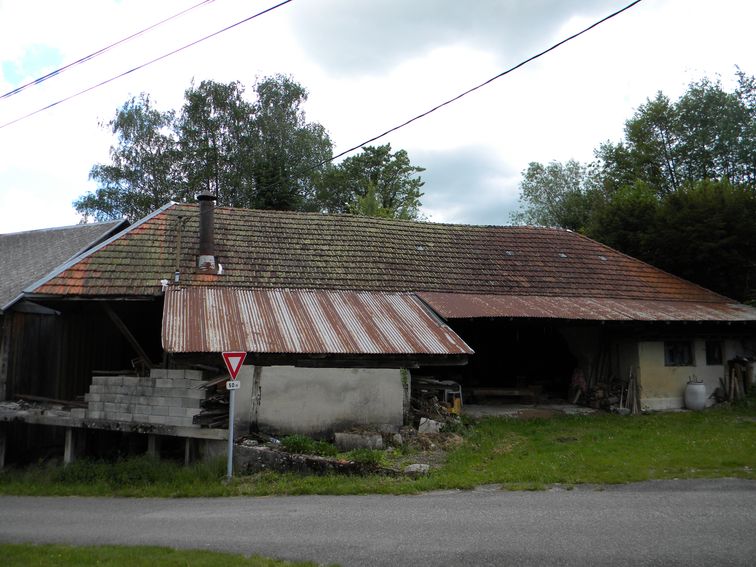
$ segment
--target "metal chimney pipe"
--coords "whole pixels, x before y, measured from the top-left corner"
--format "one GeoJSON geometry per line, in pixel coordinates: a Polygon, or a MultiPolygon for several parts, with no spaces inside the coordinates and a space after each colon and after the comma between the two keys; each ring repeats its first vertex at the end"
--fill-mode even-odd
{"type": "Polygon", "coordinates": [[[199,219],[199,253],[197,259],[197,264],[200,269],[215,270],[216,266],[214,234],[214,203],[217,197],[209,192],[203,192],[196,196],[200,206],[199,219]]]}

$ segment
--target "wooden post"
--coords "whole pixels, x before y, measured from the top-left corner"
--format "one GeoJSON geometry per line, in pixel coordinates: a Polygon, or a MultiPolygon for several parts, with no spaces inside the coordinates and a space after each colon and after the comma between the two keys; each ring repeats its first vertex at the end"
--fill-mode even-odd
{"type": "Polygon", "coordinates": [[[0,423],[0,470],[4,470],[6,447],[7,431],[7,427],[5,423],[0,423]]]}
{"type": "Polygon", "coordinates": [[[194,458],[194,454],[196,453],[195,446],[195,439],[189,437],[185,437],[184,465],[187,466],[192,462],[194,458]]]}
{"type": "Polygon", "coordinates": [[[148,456],[154,458],[159,459],[160,455],[160,439],[158,435],[152,434],[148,434],[148,445],[147,452],[148,456]]]}
{"type": "Polygon", "coordinates": [[[69,427],[70,428],[66,428],[65,436],[64,457],[64,465],[68,465],[72,463],[76,459],[75,442],[75,438],[74,434],[73,429],[69,427]]]}

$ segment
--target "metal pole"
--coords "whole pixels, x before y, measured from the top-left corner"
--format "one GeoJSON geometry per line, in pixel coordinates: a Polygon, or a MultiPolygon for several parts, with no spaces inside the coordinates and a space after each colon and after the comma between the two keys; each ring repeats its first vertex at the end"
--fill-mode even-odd
{"type": "Polygon", "coordinates": [[[231,480],[233,473],[233,456],[234,434],[235,403],[235,391],[233,388],[229,393],[229,418],[228,437],[227,460],[227,480],[231,480]]]}

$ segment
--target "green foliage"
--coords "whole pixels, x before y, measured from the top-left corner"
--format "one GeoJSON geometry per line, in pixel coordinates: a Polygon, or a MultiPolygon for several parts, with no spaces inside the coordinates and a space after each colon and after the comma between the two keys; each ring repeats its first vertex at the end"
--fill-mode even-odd
{"type": "Polygon", "coordinates": [[[333,445],[325,441],[315,440],[307,436],[298,434],[282,437],[281,442],[283,449],[290,453],[323,456],[335,456],[338,452],[337,448],[333,445]]]}
{"type": "Polygon", "coordinates": [[[521,180],[520,210],[511,216],[515,223],[543,226],[557,226],[579,231],[588,222],[592,206],[599,196],[599,187],[593,166],[585,166],[571,159],[564,164],[554,161],[546,165],[535,162],[530,163],[521,180]]]}
{"type": "Polygon", "coordinates": [[[318,202],[322,210],[338,213],[348,213],[388,218],[415,219],[419,218],[420,199],[423,194],[420,188],[425,184],[419,175],[425,168],[412,165],[406,151],[402,150],[392,153],[390,144],[375,147],[367,146],[362,148],[362,153],[347,158],[324,172],[319,182],[318,202]]]}
{"type": "Polygon", "coordinates": [[[77,566],[95,565],[103,567],[128,565],[132,567],[150,567],[156,565],[167,567],[265,567],[306,566],[315,564],[307,562],[292,562],[265,558],[257,556],[246,557],[241,555],[201,550],[182,550],[151,546],[84,546],[17,544],[0,544],[0,553],[5,567],[25,567],[29,566],[42,567],[77,566]]]}
{"type": "Polygon", "coordinates": [[[385,459],[384,452],[380,450],[364,448],[358,448],[360,449],[355,449],[346,454],[346,458],[351,461],[361,464],[379,466],[383,464],[385,459]]]}

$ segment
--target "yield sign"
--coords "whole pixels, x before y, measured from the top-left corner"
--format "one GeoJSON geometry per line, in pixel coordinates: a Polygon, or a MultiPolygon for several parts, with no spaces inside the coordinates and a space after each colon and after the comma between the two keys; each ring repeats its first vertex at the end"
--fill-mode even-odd
{"type": "Polygon", "coordinates": [[[232,380],[235,380],[241,368],[246,357],[247,352],[222,352],[224,361],[232,380]]]}

